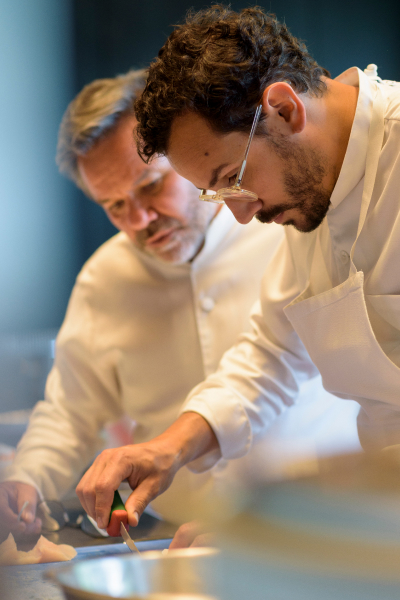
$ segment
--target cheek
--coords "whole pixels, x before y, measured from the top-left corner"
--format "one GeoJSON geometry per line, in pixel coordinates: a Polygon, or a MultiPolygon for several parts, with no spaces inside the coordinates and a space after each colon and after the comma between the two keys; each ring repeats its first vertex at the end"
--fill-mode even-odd
{"type": "Polygon", "coordinates": [[[282,196],[284,190],[283,177],[285,166],[285,162],[276,155],[272,150],[266,151],[264,141],[258,148],[254,148],[254,152],[250,154],[247,168],[243,180],[243,187],[249,186],[250,190],[255,192],[262,199],[268,198],[273,199],[282,196]]]}
{"type": "MultiPolygon", "coordinates": [[[[253,182],[253,186],[248,188],[255,192],[260,199],[271,200],[283,197],[285,188],[283,183],[282,172],[276,168],[267,171],[264,169],[260,168],[258,172],[254,174],[253,182]]],[[[250,181],[248,186],[251,186],[250,181]]]]}
{"type": "Polygon", "coordinates": [[[163,190],[157,203],[160,212],[176,218],[181,219],[187,214],[194,200],[197,200],[199,192],[190,182],[179,177],[175,180],[172,180],[165,185],[163,190]]]}

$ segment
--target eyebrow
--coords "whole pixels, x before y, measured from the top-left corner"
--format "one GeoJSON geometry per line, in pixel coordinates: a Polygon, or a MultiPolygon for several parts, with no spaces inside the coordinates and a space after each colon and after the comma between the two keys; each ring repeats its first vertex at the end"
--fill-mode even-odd
{"type": "MultiPolygon", "coordinates": [[[[141,183],[149,174],[150,173],[157,172],[157,169],[151,169],[151,168],[148,170],[143,172],[141,176],[135,181],[132,187],[135,187],[141,183]]],[[[96,199],[96,203],[102,206],[106,204],[112,200],[108,198],[107,199],[97,200],[96,199]]]]}
{"type": "Polygon", "coordinates": [[[213,170],[211,179],[209,183],[208,189],[212,189],[216,182],[218,181],[221,171],[229,165],[231,163],[226,163],[222,164],[213,170]]]}

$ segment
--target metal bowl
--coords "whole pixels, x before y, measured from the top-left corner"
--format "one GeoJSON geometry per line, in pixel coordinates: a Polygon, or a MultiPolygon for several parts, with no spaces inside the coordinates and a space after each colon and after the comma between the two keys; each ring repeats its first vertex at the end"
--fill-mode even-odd
{"type": "Polygon", "coordinates": [[[212,587],[210,576],[212,564],[218,551],[212,548],[191,548],[184,550],[171,550],[166,553],[151,551],[136,555],[114,556],[73,562],[68,565],[49,572],[47,576],[61,587],[67,600],[108,600],[114,598],[132,599],[171,600],[177,598],[181,600],[213,600],[209,594],[212,587]]]}

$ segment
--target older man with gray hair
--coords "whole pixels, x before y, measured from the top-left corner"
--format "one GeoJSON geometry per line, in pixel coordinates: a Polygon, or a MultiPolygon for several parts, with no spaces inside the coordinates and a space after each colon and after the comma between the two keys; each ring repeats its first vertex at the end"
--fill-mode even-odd
{"type": "MultiPolygon", "coordinates": [[[[166,158],[158,158],[145,165],[138,156],[133,137],[136,120],[131,106],[145,85],[145,71],[133,71],[112,79],[97,80],[85,87],[68,108],[61,124],[57,158],[60,171],[72,179],[102,209],[120,232],[101,246],[84,266],[73,289],[64,323],[57,338],[55,361],[47,382],[45,397],[34,409],[27,432],[20,443],[14,463],[0,489],[0,514],[8,531],[26,533],[39,531],[41,524],[35,513],[39,498],[59,499],[75,482],[101,446],[99,435],[106,424],[125,418],[133,427],[132,435],[116,451],[105,450],[106,456],[123,466],[133,449],[146,460],[150,457],[154,437],[162,443],[163,431],[173,424],[189,391],[217,368],[221,356],[248,327],[246,318],[258,293],[261,275],[282,237],[280,228],[272,224],[268,232],[256,221],[245,228],[237,223],[226,206],[198,202],[198,190],[174,171],[166,158]],[[26,502],[27,506],[18,521],[18,515],[26,502]]],[[[261,439],[265,476],[276,476],[284,462],[311,452],[338,451],[356,443],[355,408],[328,395],[318,383],[304,390],[294,410],[277,415],[276,423],[261,439]]],[[[177,523],[182,523],[181,500],[215,491],[216,482],[233,476],[231,472],[240,470],[240,461],[235,461],[234,470],[222,460],[210,472],[198,474],[183,468],[167,491],[152,504],[162,516],[177,523]]],[[[160,492],[149,487],[140,509],[131,510],[129,498],[126,505],[131,525],[136,525],[146,504],[160,492]]],[[[246,465],[255,460],[257,447],[246,458],[246,465]]],[[[188,431],[193,414],[187,413],[188,431]]]]}

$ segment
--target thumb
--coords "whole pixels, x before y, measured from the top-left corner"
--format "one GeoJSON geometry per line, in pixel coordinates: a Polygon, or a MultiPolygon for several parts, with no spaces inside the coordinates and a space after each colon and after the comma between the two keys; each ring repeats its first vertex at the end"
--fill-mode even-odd
{"type": "Polygon", "coordinates": [[[18,488],[17,509],[19,515],[21,512],[21,520],[29,524],[33,523],[35,519],[36,515],[36,511],[38,499],[38,493],[34,487],[26,484],[18,488]]]}
{"type": "Polygon", "coordinates": [[[128,498],[125,504],[125,507],[128,513],[129,526],[136,527],[143,512],[147,506],[158,494],[155,488],[154,482],[150,481],[146,479],[138,485],[128,498]]]}

